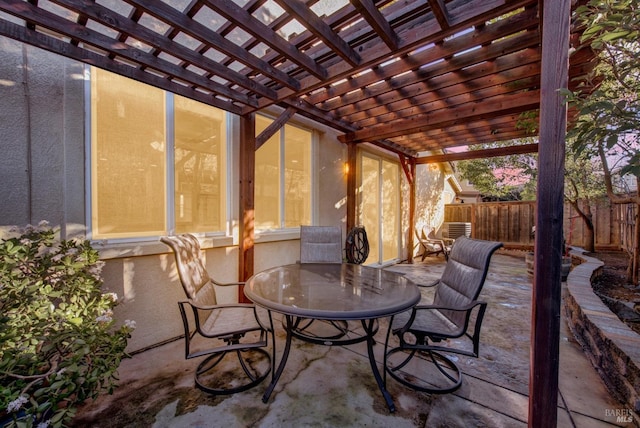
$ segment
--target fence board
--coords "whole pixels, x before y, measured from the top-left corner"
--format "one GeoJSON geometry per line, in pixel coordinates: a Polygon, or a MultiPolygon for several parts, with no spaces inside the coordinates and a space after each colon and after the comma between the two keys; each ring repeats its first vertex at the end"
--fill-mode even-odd
{"type": "Polygon", "coordinates": [[[510,227],[509,210],[510,207],[507,205],[500,205],[496,207],[498,218],[497,227],[498,231],[498,235],[501,239],[501,241],[509,241],[509,231],[510,227]]]}
{"type": "Polygon", "coordinates": [[[615,236],[611,233],[615,228],[615,221],[613,216],[610,202],[607,200],[601,200],[596,206],[596,216],[594,216],[596,223],[596,242],[602,245],[610,245],[614,243],[612,238],[615,236]]]}
{"type": "Polygon", "coordinates": [[[509,209],[509,231],[508,242],[516,242],[520,241],[520,229],[521,225],[520,216],[520,210],[510,206],[509,209]]]}
{"type": "Polygon", "coordinates": [[[631,253],[633,251],[634,233],[633,229],[634,225],[634,220],[636,217],[636,204],[626,204],[624,205],[616,205],[617,211],[617,216],[620,220],[617,229],[620,235],[620,247],[631,253]]]}

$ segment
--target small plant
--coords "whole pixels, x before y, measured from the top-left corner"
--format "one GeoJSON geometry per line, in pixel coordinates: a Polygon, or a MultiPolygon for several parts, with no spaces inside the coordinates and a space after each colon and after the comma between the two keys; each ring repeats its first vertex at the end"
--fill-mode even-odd
{"type": "Polygon", "coordinates": [[[112,309],[117,303],[117,296],[112,293],[102,293],[101,262],[97,251],[85,240],[57,240],[55,231],[42,222],[38,227],[28,226],[15,236],[0,240],[0,425],[23,427],[57,427],[67,425],[72,419],[79,404],[102,393],[112,393],[116,379],[116,371],[125,353],[126,343],[136,323],[129,321],[117,329],[113,324],[112,309]]]}

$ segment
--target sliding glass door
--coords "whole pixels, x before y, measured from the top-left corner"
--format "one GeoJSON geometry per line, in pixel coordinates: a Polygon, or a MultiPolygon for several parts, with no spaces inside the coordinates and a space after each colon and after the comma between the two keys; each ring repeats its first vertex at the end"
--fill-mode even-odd
{"type": "Polygon", "coordinates": [[[399,199],[400,185],[399,165],[386,159],[369,154],[363,153],[361,157],[361,183],[359,195],[360,205],[360,222],[366,229],[370,247],[370,252],[366,264],[385,263],[399,258],[400,218],[400,203],[399,199]]]}

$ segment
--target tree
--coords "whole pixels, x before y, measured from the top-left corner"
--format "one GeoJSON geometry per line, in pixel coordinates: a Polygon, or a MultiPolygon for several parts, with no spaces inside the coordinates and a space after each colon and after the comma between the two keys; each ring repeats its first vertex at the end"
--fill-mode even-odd
{"type": "Polygon", "coordinates": [[[595,252],[595,229],[591,207],[593,202],[605,196],[605,190],[602,184],[602,165],[598,158],[591,158],[584,153],[578,154],[573,153],[570,146],[567,151],[565,163],[565,174],[564,197],[567,202],[572,206],[584,223],[586,228],[587,233],[584,239],[584,250],[591,252],[595,252]]]}
{"type": "MultiPolygon", "coordinates": [[[[537,154],[522,154],[493,158],[477,159],[459,162],[457,166],[462,178],[466,179],[473,183],[475,188],[482,193],[484,197],[506,200],[535,200],[537,184],[537,154]]],[[[578,154],[572,152],[569,147],[565,164],[565,177],[564,196],[566,201],[572,206],[584,223],[587,231],[584,247],[586,251],[593,252],[595,247],[595,230],[591,206],[594,201],[605,195],[605,190],[602,184],[603,173],[599,158],[590,158],[586,152],[578,154]]],[[[507,143],[494,143],[489,145],[482,145],[475,149],[495,148],[507,143]]],[[[531,143],[534,139],[526,139],[525,143],[531,143]]]]}
{"type": "Polygon", "coordinates": [[[590,45],[598,54],[599,65],[594,69],[589,83],[597,88],[591,91],[568,93],[569,101],[577,113],[577,120],[567,136],[577,156],[596,156],[601,160],[606,191],[613,204],[633,204],[635,208],[635,222],[632,244],[627,247],[630,257],[628,280],[637,285],[640,250],[640,230],[638,216],[640,209],[640,140],[640,41],[640,0],[592,1],[576,9],[576,16],[585,29],[581,40],[590,45]],[[627,178],[632,178],[636,189],[626,194],[616,192],[615,177],[623,181],[627,178]]]}
{"type": "MultiPolygon", "coordinates": [[[[499,157],[468,160],[458,162],[457,167],[461,177],[473,183],[474,188],[480,192],[485,199],[511,200],[531,200],[535,199],[537,175],[537,154],[519,154],[499,157]]],[[[476,150],[494,148],[513,145],[513,141],[507,142],[497,142],[470,147],[470,150],[476,150]]],[[[523,144],[532,142],[531,138],[518,141],[523,144]]]]}

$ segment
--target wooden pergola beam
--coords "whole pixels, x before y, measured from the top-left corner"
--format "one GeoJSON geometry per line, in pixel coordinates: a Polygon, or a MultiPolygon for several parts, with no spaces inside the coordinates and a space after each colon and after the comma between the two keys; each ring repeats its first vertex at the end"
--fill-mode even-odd
{"type": "Polygon", "coordinates": [[[234,20],[236,24],[249,33],[274,49],[293,62],[296,63],[320,79],[325,79],[327,76],[327,71],[307,55],[299,51],[296,47],[285,40],[268,26],[252,16],[250,13],[230,0],[204,0],[205,4],[229,20],[234,20]]]}
{"type": "Polygon", "coordinates": [[[480,150],[473,150],[469,151],[443,154],[417,158],[415,163],[420,164],[438,163],[473,159],[497,157],[515,154],[535,153],[538,152],[538,144],[524,144],[526,145],[521,145],[480,150]]]}
{"type": "Polygon", "coordinates": [[[514,113],[519,113],[538,108],[540,95],[538,90],[521,93],[506,95],[492,99],[487,99],[449,110],[443,110],[430,114],[418,115],[406,120],[368,128],[339,136],[339,140],[344,143],[349,142],[370,141],[368,140],[391,138],[457,124],[472,120],[477,120],[514,113]]]}
{"type": "MultiPolygon", "coordinates": [[[[404,87],[402,91],[395,91],[376,97],[379,103],[375,104],[374,100],[358,101],[356,111],[352,114],[346,114],[345,110],[341,109],[345,118],[356,123],[360,127],[370,126],[378,122],[385,122],[379,118],[385,115],[398,112],[399,118],[403,110],[412,109],[417,111],[423,110],[422,103],[446,102],[448,98],[474,93],[480,90],[494,87],[494,93],[525,89],[524,85],[539,81],[539,64],[526,62],[529,57],[540,58],[539,53],[526,50],[506,57],[497,59],[488,64],[479,64],[466,69],[464,73],[451,73],[439,76],[410,86],[404,87]],[[410,101],[403,95],[408,92],[412,93],[417,102],[410,101]],[[491,70],[494,74],[488,74],[486,70],[491,70]]],[[[447,104],[446,108],[453,107],[447,104]]]]}
{"type": "Polygon", "coordinates": [[[514,131],[512,124],[518,120],[519,114],[506,115],[474,121],[468,121],[453,125],[447,128],[439,128],[404,136],[395,137],[391,140],[400,144],[410,144],[411,140],[418,139],[429,140],[433,140],[435,146],[430,147],[440,148],[440,141],[451,139],[460,140],[487,131],[491,134],[495,135],[497,130],[507,129],[514,131]]]}
{"type": "MultiPolygon", "coordinates": [[[[413,57],[406,57],[383,68],[381,73],[374,74],[368,73],[364,76],[352,79],[348,82],[348,86],[354,89],[362,89],[362,93],[357,91],[338,95],[330,100],[319,104],[323,109],[336,109],[359,101],[363,96],[372,97],[416,83],[424,81],[451,72],[469,67],[473,65],[498,58],[539,44],[539,36],[535,31],[518,35],[492,44],[465,54],[461,54],[443,62],[437,60],[443,57],[449,57],[464,50],[469,45],[461,42],[451,43],[451,47],[435,47],[413,57]],[[399,73],[403,73],[403,77],[392,79],[393,86],[384,85],[383,80],[388,79],[399,73]],[[413,70],[410,74],[404,74],[407,70],[413,70]],[[438,61],[431,65],[426,65],[435,61],[438,61]]],[[[494,36],[485,38],[489,40],[500,35],[508,36],[507,30],[486,32],[494,36]]],[[[339,92],[333,89],[332,93],[339,92]]]]}
{"type": "Polygon", "coordinates": [[[209,43],[222,52],[233,57],[238,61],[269,76],[280,83],[294,90],[300,89],[300,85],[299,81],[293,78],[286,73],[274,67],[263,59],[259,58],[200,23],[184,15],[174,8],[165,3],[154,0],[125,0],[130,4],[144,11],[150,15],[170,25],[178,28],[186,34],[205,43],[209,43]]]}
{"type": "Polygon", "coordinates": [[[450,27],[450,23],[447,14],[446,6],[443,0],[427,0],[430,6],[433,13],[441,28],[444,30],[450,27]]]}
{"type": "Polygon", "coordinates": [[[275,0],[289,14],[296,17],[302,23],[304,23],[307,29],[323,41],[326,45],[330,47],[343,59],[352,66],[358,65],[361,61],[360,56],[353,50],[349,44],[333,31],[331,27],[327,24],[302,2],[296,1],[275,0]]]}
{"type": "Polygon", "coordinates": [[[372,0],[350,0],[352,4],[356,9],[376,32],[378,35],[391,50],[397,50],[399,43],[399,38],[389,23],[374,4],[372,0]]]}
{"type": "Polygon", "coordinates": [[[527,130],[502,130],[495,133],[479,131],[475,133],[471,132],[463,136],[442,137],[441,139],[435,139],[429,138],[430,143],[426,144],[417,136],[412,147],[412,143],[409,139],[402,145],[410,148],[414,147],[416,151],[423,152],[427,151],[436,152],[445,149],[483,144],[488,144],[502,141],[506,141],[531,137],[532,136],[527,130]]]}
{"type": "MultiPolygon", "coordinates": [[[[359,121],[352,120],[352,116],[346,118],[351,122],[355,122],[361,129],[403,119],[408,119],[418,114],[431,113],[441,110],[446,110],[450,111],[456,107],[494,97],[527,90],[539,80],[539,76],[535,74],[535,66],[524,70],[526,74],[523,74],[521,79],[515,79],[505,84],[498,84],[490,85],[490,82],[477,81],[479,88],[469,92],[469,86],[462,84],[449,87],[438,91],[428,92],[423,96],[415,96],[419,105],[405,106],[409,102],[398,102],[404,106],[394,105],[392,111],[369,117],[365,120],[359,121]],[[528,76],[526,72],[532,72],[534,76],[528,76]],[[483,83],[488,86],[483,87],[483,83]]],[[[496,81],[496,76],[492,79],[484,79],[496,81]]],[[[376,112],[382,110],[377,108],[376,112]]],[[[430,86],[425,83],[425,87],[430,86]]]]}
{"type": "Polygon", "coordinates": [[[275,120],[265,129],[256,137],[255,149],[257,150],[270,138],[295,114],[296,110],[290,106],[275,120]]]}

